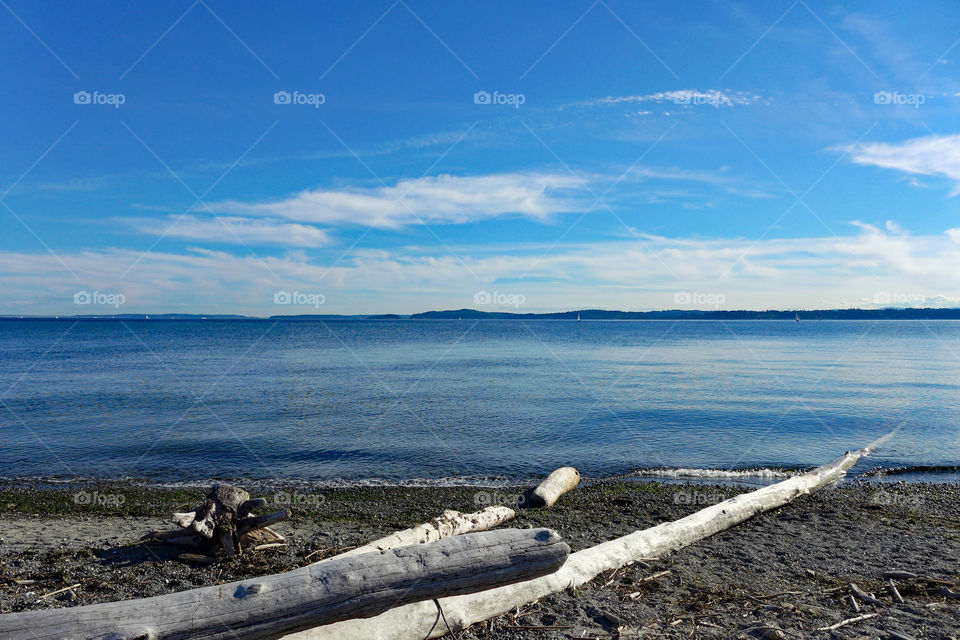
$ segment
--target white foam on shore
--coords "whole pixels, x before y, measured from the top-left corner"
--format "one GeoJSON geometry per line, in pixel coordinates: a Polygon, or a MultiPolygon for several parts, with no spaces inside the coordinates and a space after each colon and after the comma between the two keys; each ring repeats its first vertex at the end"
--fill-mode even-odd
{"type": "Polygon", "coordinates": [[[715,478],[721,479],[762,478],[769,479],[790,477],[803,472],[769,468],[729,470],[725,469],[693,468],[660,468],[658,469],[644,469],[636,471],[631,475],[639,477],[644,477],[707,479],[715,478]]]}

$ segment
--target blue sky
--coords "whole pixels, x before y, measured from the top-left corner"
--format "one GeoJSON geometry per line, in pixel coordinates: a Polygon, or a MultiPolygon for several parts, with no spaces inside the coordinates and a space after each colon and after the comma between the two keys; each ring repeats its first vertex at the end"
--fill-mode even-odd
{"type": "Polygon", "coordinates": [[[0,121],[0,314],[149,312],[247,313],[405,313],[438,308],[520,309],[807,308],[859,306],[960,306],[960,219],[960,14],[953,3],[694,2],[670,5],[613,1],[533,3],[497,2],[228,3],[209,0],[159,3],[43,3],[3,0],[0,15],[5,92],[0,121]]]}

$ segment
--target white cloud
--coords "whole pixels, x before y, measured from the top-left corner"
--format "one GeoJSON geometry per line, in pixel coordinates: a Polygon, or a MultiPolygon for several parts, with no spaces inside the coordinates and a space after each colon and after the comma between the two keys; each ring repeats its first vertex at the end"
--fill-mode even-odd
{"type": "Polygon", "coordinates": [[[775,308],[866,305],[865,300],[889,300],[909,305],[952,304],[960,295],[955,274],[960,270],[960,245],[956,229],[934,236],[915,236],[860,223],[858,232],[845,236],[762,240],[732,239],[700,240],[641,235],[636,240],[568,245],[512,245],[492,254],[487,247],[457,246],[454,255],[429,248],[354,251],[332,266],[316,263],[301,252],[261,258],[222,251],[195,250],[183,253],[152,253],[144,256],[129,250],[63,253],[59,257],[80,276],[77,280],[50,254],[0,252],[0,313],[109,313],[113,310],[78,309],[71,303],[74,291],[119,291],[126,297],[126,312],[234,312],[262,315],[297,312],[316,313],[317,309],[277,309],[271,301],[278,290],[322,293],[327,298],[322,313],[414,312],[434,308],[473,307],[473,294],[481,290],[524,295],[527,311],[592,307],[631,309],[675,308],[674,293],[681,291],[723,296],[725,308],[775,308]],[[136,259],[142,260],[124,276],[136,259]]]}
{"type": "Polygon", "coordinates": [[[230,244],[244,244],[253,246],[274,245],[300,247],[320,247],[330,244],[331,240],[327,231],[308,225],[265,219],[252,219],[228,216],[221,216],[205,218],[190,216],[170,216],[162,220],[146,219],[138,219],[130,221],[137,230],[147,234],[193,240],[230,244]]]}
{"type": "Polygon", "coordinates": [[[864,143],[839,148],[851,154],[852,161],[857,164],[882,167],[916,175],[942,176],[951,180],[956,184],[949,195],[954,196],[960,194],[960,135],[939,136],[935,135],[907,140],[901,143],[864,143]]]}
{"type": "Polygon", "coordinates": [[[210,204],[214,211],[240,215],[264,215],[306,222],[334,225],[353,225],[393,228],[415,224],[459,224],[516,214],[543,220],[555,213],[574,211],[575,207],[564,196],[563,192],[581,186],[574,177],[543,173],[513,173],[463,177],[443,175],[416,180],[408,179],[398,181],[395,185],[364,189],[337,190],[325,189],[307,190],[280,201],[250,203],[231,200],[210,204]]]}

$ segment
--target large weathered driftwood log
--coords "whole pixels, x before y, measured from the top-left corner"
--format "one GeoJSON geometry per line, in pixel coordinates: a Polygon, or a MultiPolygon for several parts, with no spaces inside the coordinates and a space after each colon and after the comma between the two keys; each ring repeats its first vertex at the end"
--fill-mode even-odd
{"type": "Polygon", "coordinates": [[[298,630],[352,618],[373,616],[398,605],[455,594],[471,593],[555,572],[569,555],[569,548],[552,529],[508,529],[457,536],[432,543],[325,561],[280,574],[143,599],[77,607],[0,615],[0,638],[12,640],[132,640],[177,639],[234,640],[274,639],[298,630]]]}
{"type": "Polygon", "coordinates": [[[570,467],[562,467],[552,472],[532,493],[533,506],[542,506],[551,507],[561,495],[576,488],[580,482],[580,475],[576,468],[570,467]]]}
{"type": "Polygon", "coordinates": [[[514,510],[504,506],[497,505],[488,507],[478,512],[466,514],[453,510],[446,510],[437,518],[404,530],[395,532],[382,538],[341,554],[335,557],[344,557],[410,545],[426,543],[453,536],[492,529],[514,518],[516,514],[514,510]]]}
{"type": "Polygon", "coordinates": [[[375,617],[363,620],[350,620],[320,627],[288,636],[283,640],[419,640],[438,637],[464,629],[472,624],[506,613],[515,607],[590,581],[601,572],[618,568],[644,557],[656,557],[676,550],[742,522],[760,513],[776,508],[839,479],[869,450],[848,453],[834,462],[806,473],[711,506],[679,520],[665,523],[572,554],[560,570],[547,576],[474,594],[438,599],[443,612],[442,619],[434,602],[424,602],[398,607],[375,617]]]}

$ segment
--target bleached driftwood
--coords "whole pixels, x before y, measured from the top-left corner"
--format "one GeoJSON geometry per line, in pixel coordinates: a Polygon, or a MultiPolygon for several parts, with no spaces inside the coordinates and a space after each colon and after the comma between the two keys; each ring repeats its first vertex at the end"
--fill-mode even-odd
{"type": "Polygon", "coordinates": [[[774,509],[837,480],[865,454],[867,449],[848,453],[834,462],[761,489],[734,497],[678,520],[633,533],[572,554],[559,571],[536,579],[470,595],[443,598],[437,601],[443,612],[442,618],[434,602],[424,602],[398,607],[370,619],[339,622],[286,636],[285,640],[417,640],[438,637],[464,629],[473,624],[508,612],[514,608],[554,593],[585,584],[602,572],[618,568],[642,558],[657,557],[688,545],[735,525],[763,512],[774,509]]]}
{"type": "Polygon", "coordinates": [[[449,537],[492,529],[514,518],[516,514],[514,510],[504,506],[497,505],[487,507],[479,512],[464,514],[454,510],[446,510],[437,518],[404,530],[395,532],[382,538],[341,554],[335,557],[346,557],[410,545],[427,543],[449,537]]]}
{"type": "Polygon", "coordinates": [[[574,467],[561,467],[552,472],[532,493],[534,506],[541,506],[551,507],[561,495],[576,488],[580,481],[580,474],[574,467]]]}
{"type": "Polygon", "coordinates": [[[457,536],[431,543],[325,561],[284,573],[143,599],[0,615],[0,637],[5,640],[104,639],[118,640],[202,638],[206,640],[255,640],[279,638],[287,633],[339,620],[376,615],[394,606],[456,594],[466,594],[541,576],[557,570],[568,557],[569,548],[552,529],[508,529],[457,536]]]}

